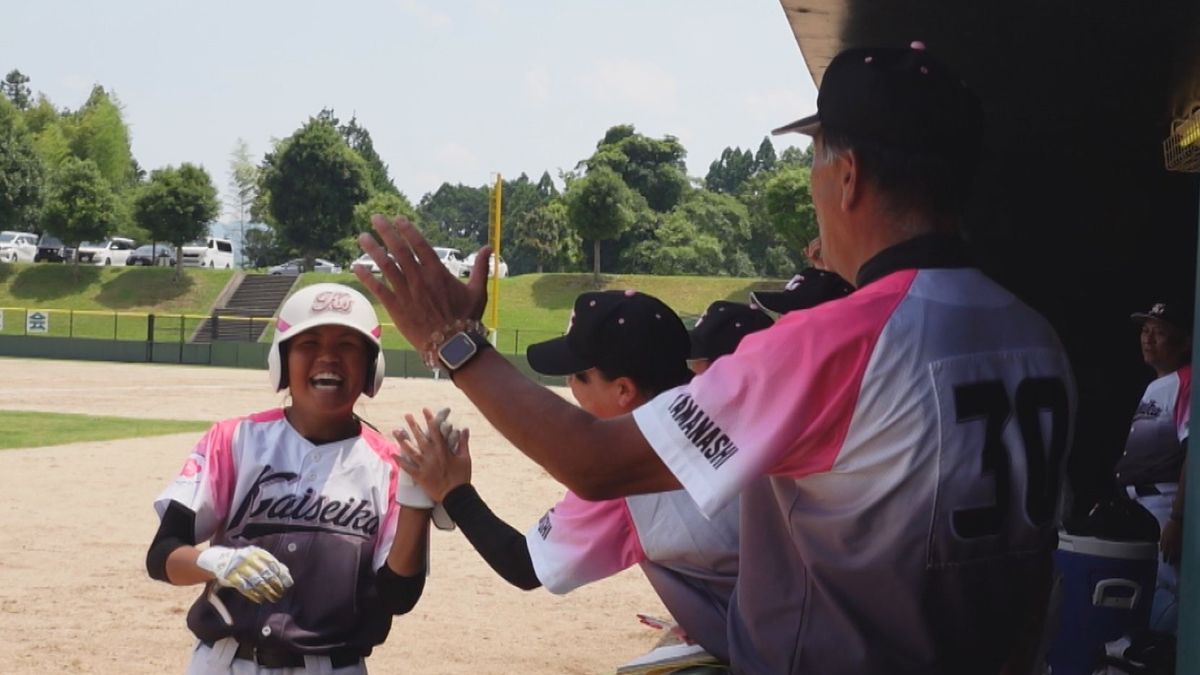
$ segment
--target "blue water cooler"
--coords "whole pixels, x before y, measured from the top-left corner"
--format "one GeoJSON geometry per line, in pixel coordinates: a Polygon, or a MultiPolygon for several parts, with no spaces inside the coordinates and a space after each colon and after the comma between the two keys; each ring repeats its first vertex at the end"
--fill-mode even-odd
{"type": "Polygon", "coordinates": [[[1058,630],[1047,657],[1052,675],[1091,675],[1106,642],[1147,627],[1156,584],[1158,547],[1156,542],[1134,541],[1115,541],[1060,532],[1060,544],[1055,556],[1056,569],[1061,576],[1062,591],[1058,630]]]}

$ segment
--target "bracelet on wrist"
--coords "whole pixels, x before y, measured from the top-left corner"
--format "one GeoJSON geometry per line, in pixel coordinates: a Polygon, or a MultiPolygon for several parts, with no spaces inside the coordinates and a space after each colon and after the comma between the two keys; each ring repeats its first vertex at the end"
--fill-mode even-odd
{"type": "Polygon", "coordinates": [[[433,332],[421,353],[424,364],[432,370],[437,370],[442,367],[438,355],[438,350],[453,336],[461,332],[474,333],[486,338],[489,332],[486,326],[480,319],[459,319],[433,332]]]}

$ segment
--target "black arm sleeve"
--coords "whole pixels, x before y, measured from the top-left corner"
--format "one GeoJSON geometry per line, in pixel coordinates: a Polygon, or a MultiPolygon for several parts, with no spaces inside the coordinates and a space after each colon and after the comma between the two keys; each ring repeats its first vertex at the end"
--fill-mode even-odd
{"type": "Polygon", "coordinates": [[[398,575],[385,563],[376,573],[376,587],[379,598],[383,606],[390,614],[397,615],[405,614],[413,609],[422,595],[424,590],[426,574],[423,572],[411,577],[398,575]]]}
{"type": "Polygon", "coordinates": [[[168,504],[160,522],[160,526],[151,544],[146,557],[146,568],[150,578],[170,583],[166,570],[167,559],[174,550],[185,545],[195,546],[195,512],[172,499],[168,504]]]}
{"type": "Polygon", "coordinates": [[[524,536],[495,515],[483,501],[471,484],[465,484],[454,489],[445,496],[443,506],[473,546],[494,571],[511,584],[524,590],[530,590],[540,587],[541,583],[536,574],[524,536]]]}

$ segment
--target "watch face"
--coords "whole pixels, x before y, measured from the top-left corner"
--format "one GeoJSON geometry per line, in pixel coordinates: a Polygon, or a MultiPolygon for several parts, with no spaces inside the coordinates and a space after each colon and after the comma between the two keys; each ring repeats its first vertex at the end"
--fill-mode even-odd
{"type": "Polygon", "coordinates": [[[447,367],[452,370],[456,369],[465,363],[477,350],[475,343],[464,333],[458,333],[450,338],[438,351],[440,358],[447,367]]]}

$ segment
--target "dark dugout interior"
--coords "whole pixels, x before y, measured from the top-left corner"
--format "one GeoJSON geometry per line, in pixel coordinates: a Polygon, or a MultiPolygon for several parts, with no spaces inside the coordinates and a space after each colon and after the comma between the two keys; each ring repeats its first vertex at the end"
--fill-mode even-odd
{"type": "Polygon", "coordinates": [[[1071,356],[1079,392],[1079,414],[1068,469],[1077,514],[1115,488],[1111,469],[1122,450],[1133,413],[1152,371],[1141,363],[1138,330],[1128,316],[1165,300],[1193,305],[1200,199],[1200,174],[1167,170],[1162,146],[1174,123],[1200,104],[1200,1],[1136,3],[1109,0],[1032,2],[781,0],[813,80],[819,83],[828,61],[843,48],[855,46],[904,46],[917,39],[959,73],[983,101],[986,115],[986,149],[964,235],[977,262],[987,273],[1051,319],[1071,356]]]}

